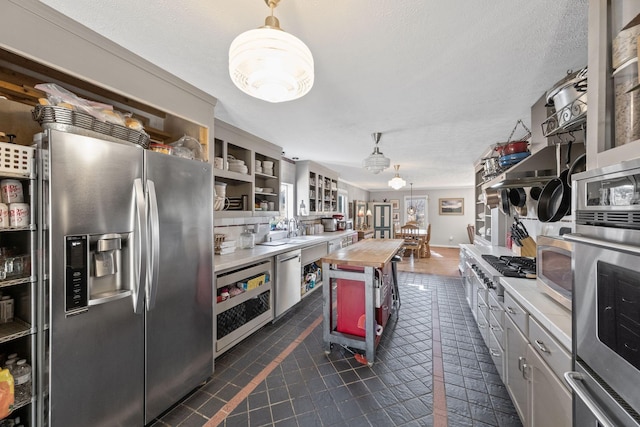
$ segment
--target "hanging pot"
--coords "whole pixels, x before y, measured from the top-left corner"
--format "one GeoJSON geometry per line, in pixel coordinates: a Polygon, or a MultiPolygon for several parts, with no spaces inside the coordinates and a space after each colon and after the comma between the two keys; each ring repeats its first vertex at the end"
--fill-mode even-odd
{"type": "Polygon", "coordinates": [[[567,176],[570,169],[565,169],[558,177],[553,179],[547,183],[543,189],[538,201],[537,209],[538,219],[542,222],[557,222],[566,215],[570,213],[571,203],[571,187],[567,185],[567,176]]]}
{"type": "Polygon", "coordinates": [[[539,198],[543,189],[541,188],[543,187],[532,187],[530,190],[529,194],[532,199],[537,201],[539,198]]]}
{"type": "Polygon", "coordinates": [[[526,202],[526,191],[522,188],[513,188],[509,190],[509,200],[512,205],[519,208],[525,206],[526,202]]]}
{"type": "Polygon", "coordinates": [[[499,207],[501,212],[509,217],[510,215],[509,189],[500,189],[498,193],[500,202],[499,203],[499,207]]]}
{"type": "Polygon", "coordinates": [[[509,142],[503,145],[496,146],[495,150],[502,156],[524,152],[528,150],[528,141],[512,141],[514,142],[509,142]]]}
{"type": "Polygon", "coordinates": [[[497,207],[499,203],[499,198],[498,193],[496,189],[489,188],[489,189],[484,190],[485,196],[485,201],[488,206],[493,209],[497,207]]]}
{"type": "Polygon", "coordinates": [[[568,171],[567,176],[567,184],[570,188],[572,185],[572,175],[586,171],[586,154],[582,154],[574,160],[568,171]]]}

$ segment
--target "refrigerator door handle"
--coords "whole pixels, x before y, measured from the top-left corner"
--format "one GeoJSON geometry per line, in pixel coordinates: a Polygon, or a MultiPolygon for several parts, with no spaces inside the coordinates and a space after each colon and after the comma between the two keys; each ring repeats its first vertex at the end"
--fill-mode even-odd
{"type": "Polygon", "coordinates": [[[135,214],[136,227],[138,231],[135,241],[134,260],[134,265],[137,269],[136,276],[137,280],[132,285],[132,292],[134,308],[134,313],[139,314],[144,310],[144,288],[147,278],[147,270],[146,265],[148,240],[147,235],[147,221],[145,195],[141,179],[137,178],[134,182],[135,214]]]}
{"type": "Polygon", "coordinates": [[[159,217],[157,199],[154,182],[148,179],[147,184],[149,207],[149,222],[150,244],[151,252],[148,265],[150,277],[149,280],[149,287],[147,295],[147,310],[154,309],[157,293],[159,266],[160,238],[159,235],[159,217]]]}

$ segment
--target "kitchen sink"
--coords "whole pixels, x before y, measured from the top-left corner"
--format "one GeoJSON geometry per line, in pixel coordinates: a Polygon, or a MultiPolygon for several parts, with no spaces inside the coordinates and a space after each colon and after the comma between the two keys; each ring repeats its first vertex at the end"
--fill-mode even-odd
{"type": "Polygon", "coordinates": [[[322,238],[322,236],[306,235],[304,236],[297,236],[293,238],[281,239],[268,242],[257,243],[260,245],[271,246],[279,246],[287,244],[301,244],[305,243],[322,238]]]}

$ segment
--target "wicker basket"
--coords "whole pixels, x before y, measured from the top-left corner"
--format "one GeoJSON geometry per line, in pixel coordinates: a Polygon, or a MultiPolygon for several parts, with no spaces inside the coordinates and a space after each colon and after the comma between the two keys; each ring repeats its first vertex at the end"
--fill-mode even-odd
{"type": "Polygon", "coordinates": [[[88,114],[62,107],[37,105],[32,113],[33,118],[44,128],[51,128],[72,133],[101,138],[106,136],[110,140],[112,138],[118,141],[126,141],[140,146],[146,149],[149,145],[150,137],[146,133],[137,131],[117,124],[102,122],[88,114]]]}

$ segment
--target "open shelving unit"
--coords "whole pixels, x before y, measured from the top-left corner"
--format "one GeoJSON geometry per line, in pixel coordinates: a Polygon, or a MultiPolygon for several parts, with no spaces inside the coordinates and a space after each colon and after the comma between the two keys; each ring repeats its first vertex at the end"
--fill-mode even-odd
{"type": "Polygon", "coordinates": [[[232,270],[217,273],[215,281],[217,294],[220,295],[222,289],[236,287],[238,283],[247,283],[252,279],[258,278],[257,286],[236,295],[215,303],[214,312],[216,321],[214,326],[215,346],[215,356],[217,357],[258,329],[273,320],[274,313],[273,294],[273,270],[272,261],[269,259],[258,263],[246,265],[232,270]]]}

